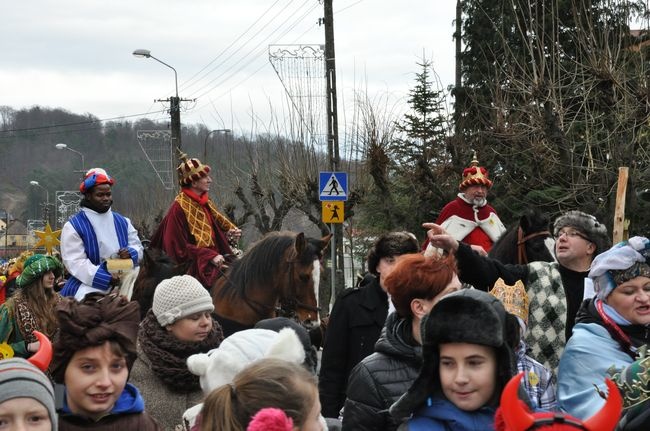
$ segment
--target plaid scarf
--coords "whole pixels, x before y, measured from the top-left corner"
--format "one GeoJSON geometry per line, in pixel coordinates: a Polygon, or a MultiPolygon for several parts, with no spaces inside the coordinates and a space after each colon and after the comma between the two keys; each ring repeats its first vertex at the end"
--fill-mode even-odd
{"type": "Polygon", "coordinates": [[[225,231],[235,228],[237,227],[218,211],[215,204],[209,199],[207,193],[199,197],[190,190],[183,188],[174,200],[178,203],[185,214],[191,234],[194,238],[198,247],[215,247],[215,233],[212,227],[214,222],[225,231]]]}

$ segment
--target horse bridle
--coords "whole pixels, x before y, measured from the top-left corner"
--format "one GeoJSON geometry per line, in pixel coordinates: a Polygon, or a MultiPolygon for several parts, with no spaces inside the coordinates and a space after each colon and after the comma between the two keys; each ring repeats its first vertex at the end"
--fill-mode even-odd
{"type": "MultiPolygon", "coordinates": [[[[289,265],[289,269],[290,297],[285,297],[284,290],[280,293],[280,298],[277,304],[270,306],[259,302],[252,299],[247,296],[242,297],[244,301],[260,318],[268,315],[270,311],[275,311],[277,317],[295,317],[297,308],[301,308],[318,313],[322,309],[301,302],[297,300],[296,287],[293,281],[295,259],[287,261],[289,265]]],[[[220,276],[224,277],[228,283],[233,283],[222,268],[219,268],[220,276]]]]}
{"type": "Polygon", "coordinates": [[[525,243],[530,240],[534,238],[542,236],[547,237],[552,236],[549,230],[538,232],[532,233],[528,235],[524,236],[523,229],[519,225],[517,233],[517,258],[519,264],[529,264],[527,257],[525,243]]]}
{"type": "Polygon", "coordinates": [[[289,266],[289,284],[290,288],[289,290],[290,296],[286,297],[284,294],[284,289],[281,293],[279,301],[279,307],[276,305],[276,312],[282,317],[295,317],[297,309],[299,308],[319,313],[321,309],[317,306],[313,306],[304,303],[297,300],[296,286],[294,281],[294,267],[296,259],[286,261],[289,266]]]}

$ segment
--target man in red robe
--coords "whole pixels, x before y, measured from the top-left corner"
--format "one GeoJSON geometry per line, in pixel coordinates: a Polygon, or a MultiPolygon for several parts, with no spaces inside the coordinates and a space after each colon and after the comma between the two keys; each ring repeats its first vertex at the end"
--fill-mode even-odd
{"type": "MultiPolygon", "coordinates": [[[[445,230],[457,240],[468,244],[481,254],[486,254],[491,248],[494,242],[505,232],[506,228],[500,220],[495,210],[487,202],[487,194],[493,183],[489,178],[487,169],[480,166],[475,153],[469,167],[464,169],[459,187],[460,192],[454,200],[445,205],[435,223],[444,226],[445,230]]],[[[427,250],[429,250],[427,241],[427,250]]]]}
{"type": "Polygon", "coordinates": [[[219,212],[208,194],[212,180],[209,174],[211,168],[195,158],[188,159],[186,154],[180,153],[181,162],[177,169],[181,189],[179,193],[151,239],[151,246],[161,249],[178,263],[189,263],[187,273],[195,277],[207,288],[211,287],[221,272],[222,266],[233,253],[233,247],[241,236],[241,230],[225,216],[219,212]]]}

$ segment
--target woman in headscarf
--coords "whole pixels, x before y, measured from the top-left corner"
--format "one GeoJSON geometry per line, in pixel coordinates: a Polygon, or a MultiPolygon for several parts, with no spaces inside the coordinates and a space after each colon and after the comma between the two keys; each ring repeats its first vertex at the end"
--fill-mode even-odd
{"type": "Polygon", "coordinates": [[[16,284],[19,288],[15,294],[0,306],[0,342],[6,343],[13,351],[14,356],[27,358],[37,351],[40,345],[33,331],[40,331],[48,337],[52,338],[58,326],[53,311],[61,299],[60,295],[53,290],[55,279],[61,275],[63,268],[61,263],[55,257],[41,254],[37,254],[30,257],[25,261],[23,270],[16,280],[16,284]]]}
{"type": "Polygon", "coordinates": [[[585,419],[591,416],[603,406],[604,400],[600,394],[607,393],[604,379],[610,367],[622,368],[636,360],[639,347],[650,342],[650,241],[646,238],[637,236],[618,244],[595,258],[588,276],[593,282],[596,297],[584,302],[577,316],[573,334],[565,349],[560,361],[558,379],[558,398],[561,409],[580,419],[585,419]]]}

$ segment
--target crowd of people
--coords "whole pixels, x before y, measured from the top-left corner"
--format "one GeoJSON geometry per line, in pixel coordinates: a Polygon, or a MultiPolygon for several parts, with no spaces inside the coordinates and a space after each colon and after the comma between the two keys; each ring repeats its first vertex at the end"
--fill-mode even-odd
{"type": "Polygon", "coordinates": [[[486,255],[505,228],[486,198],[493,181],[475,158],[462,175],[458,197],[444,208],[435,223],[423,223],[427,239],[423,246],[412,232],[394,231],[381,234],[367,252],[365,276],[338,296],[329,316],[320,354],[307,328],[286,317],[268,319],[225,338],[209,290],[230,260],[236,258],[241,230],[219,211],[209,196],[210,167],[181,153],[178,171],[180,191],[151,241],[178,262],[187,262],[187,273],[162,280],[155,289],[151,310],[143,310],[117,290],[124,270],[137,270],[143,256],[143,244],[129,219],[111,209],[114,180],[103,168],[90,169],[80,185],[81,209],[62,228],[61,255],[25,254],[13,261],[0,292],[0,430],[157,430],[190,431],[458,430],[575,430],[630,431],[650,429],[650,239],[638,235],[610,247],[607,229],[598,219],[579,210],[567,211],[554,220],[551,231],[555,242],[555,261],[505,264],[486,255]]]}

